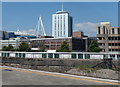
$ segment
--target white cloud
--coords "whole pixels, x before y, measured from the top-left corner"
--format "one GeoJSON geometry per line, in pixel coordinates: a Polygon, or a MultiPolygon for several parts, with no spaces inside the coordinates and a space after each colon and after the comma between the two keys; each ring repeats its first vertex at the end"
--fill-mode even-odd
{"type": "Polygon", "coordinates": [[[26,33],[33,35],[36,35],[36,30],[34,29],[29,29],[25,30],[21,30],[21,32],[26,33]]]}
{"type": "Polygon", "coordinates": [[[96,36],[97,27],[99,24],[99,23],[85,22],[83,23],[78,23],[74,25],[74,31],[83,31],[85,35],[89,36],[93,37],[91,36],[96,36]]]}

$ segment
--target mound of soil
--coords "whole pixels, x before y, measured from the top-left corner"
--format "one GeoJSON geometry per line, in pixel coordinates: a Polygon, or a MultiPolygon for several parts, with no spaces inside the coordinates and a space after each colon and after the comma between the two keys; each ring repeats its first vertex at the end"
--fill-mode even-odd
{"type": "Polygon", "coordinates": [[[70,74],[80,75],[89,76],[102,78],[109,79],[113,79],[118,80],[119,78],[119,76],[120,72],[108,69],[102,69],[94,71],[88,70],[72,69],[66,72],[70,74]]]}

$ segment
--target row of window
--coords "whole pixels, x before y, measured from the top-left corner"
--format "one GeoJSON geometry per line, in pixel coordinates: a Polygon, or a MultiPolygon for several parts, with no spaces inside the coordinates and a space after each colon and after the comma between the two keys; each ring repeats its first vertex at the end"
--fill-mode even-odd
{"type": "Polygon", "coordinates": [[[109,51],[111,51],[114,52],[112,51],[116,52],[120,52],[120,49],[109,49],[109,51]]]}
{"type": "Polygon", "coordinates": [[[109,43],[109,46],[120,46],[120,43],[109,43]]]}
{"type": "MultiPolygon", "coordinates": [[[[108,40],[120,40],[120,37],[108,37],[108,40]]],[[[99,40],[105,40],[105,37],[98,37],[99,40]]]]}
{"type": "MultiPolygon", "coordinates": [[[[71,54],[71,58],[74,59],[76,59],[78,55],[78,59],[83,59],[83,54],[71,54]]],[[[48,53],[48,58],[53,58],[53,54],[54,56],[54,58],[60,58],[60,55],[58,53],[52,54],[54,53],[48,53]]],[[[16,52],[15,57],[24,58],[25,58],[25,53],[17,53],[16,52]]],[[[10,53],[2,53],[2,57],[9,57],[10,55],[10,53]]],[[[85,54],[85,59],[90,59],[90,54],[85,54]]],[[[45,53],[43,53],[42,56],[42,58],[47,58],[47,54],[45,53]]],[[[115,54],[110,54],[110,58],[115,58],[115,54]]],[[[109,55],[105,54],[104,53],[103,58],[108,58],[108,56],[109,55]]],[[[117,55],[117,58],[120,58],[120,55],[117,55]]]]}
{"type": "MultiPolygon", "coordinates": [[[[120,28],[112,28],[111,30],[111,34],[115,34],[115,30],[117,29],[117,34],[120,34],[120,28]]],[[[103,26],[102,29],[103,29],[102,33],[103,31],[102,35],[103,34],[108,34],[108,30],[107,27],[103,26]],[[105,33],[105,31],[106,31],[106,32],[105,33]]],[[[99,25],[98,30],[98,34],[101,34],[101,32],[99,31],[101,31],[101,27],[99,25]]]]}
{"type": "Polygon", "coordinates": [[[120,37],[108,37],[108,40],[120,40],[120,37]]]}
{"type": "Polygon", "coordinates": [[[64,32],[64,35],[65,35],[65,15],[58,15],[58,19],[57,20],[55,15],[55,21],[54,24],[55,24],[55,36],[57,36],[57,32],[58,32],[58,36],[62,36],[62,32],[64,32]],[[64,31],[61,30],[61,32],[60,32],[60,26],[62,28],[63,27],[64,31]],[[58,22],[58,25],[55,23],[58,22]],[[62,19],[64,22],[62,22],[62,19]],[[57,30],[57,27],[58,27],[58,30],[57,30]],[[59,21],[61,21],[60,23],[59,21]],[[64,23],[62,24],[62,23],[64,23]],[[62,26],[63,25],[63,26],[62,26]],[[59,32],[60,32],[60,33],[59,32]]]}
{"type": "MultiPolygon", "coordinates": [[[[109,43],[108,46],[120,46],[120,43],[109,43]]],[[[105,43],[99,43],[99,46],[105,46],[105,43]]]]}

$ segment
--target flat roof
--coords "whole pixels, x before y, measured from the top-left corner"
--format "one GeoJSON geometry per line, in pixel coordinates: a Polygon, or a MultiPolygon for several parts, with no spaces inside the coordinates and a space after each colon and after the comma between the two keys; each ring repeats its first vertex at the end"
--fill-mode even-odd
{"type": "Polygon", "coordinates": [[[57,11],[56,14],[58,14],[69,13],[67,11],[57,11]]]}
{"type": "Polygon", "coordinates": [[[58,38],[42,38],[30,39],[31,40],[45,40],[48,39],[46,40],[51,39],[72,39],[74,37],[62,37],[58,38]]]}

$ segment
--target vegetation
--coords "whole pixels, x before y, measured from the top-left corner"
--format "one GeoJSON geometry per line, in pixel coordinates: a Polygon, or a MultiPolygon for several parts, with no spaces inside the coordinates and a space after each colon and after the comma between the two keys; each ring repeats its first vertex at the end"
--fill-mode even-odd
{"type": "Polygon", "coordinates": [[[45,46],[43,45],[39,47],[41,49],[38,51],[42,52],[45,52],[45,46]]]}
{"type": "Polygon", "coordinates": [[[23,42],[19,45],[18,50],[19,51],[23,51],[30,52],[31,50],[30,46],[26,43],[24,42],[23,42]]]}
{"type": "Polygon", "coordinates": [[[58,52],[70,52],[69,48],[69,44],[68,46],[67,41],[63,41],[63,42],[57,51],[58,52]]]}
{"type": "Polygon", "coordinates": [[[90,52],[100,52],[100,49],[98,44],[96,40],[93,40],[91,44],[89,45],[88,50],[90,52]]]}
{"type": "Polygon", "coordinates": [[[2,51],[14,51],[14,47],[10,44],[8,46],[4,46],[2,47],[2,51]]]}

